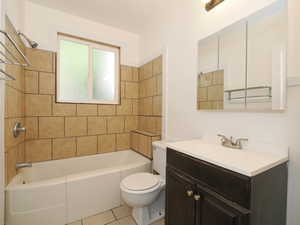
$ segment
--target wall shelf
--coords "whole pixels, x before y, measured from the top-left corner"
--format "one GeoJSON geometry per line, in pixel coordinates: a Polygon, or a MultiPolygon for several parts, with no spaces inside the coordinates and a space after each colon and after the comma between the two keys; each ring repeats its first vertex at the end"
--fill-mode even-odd
{"type": "Polygon", "coordinates": [[[270,86],[255,86],[257,87],[252,87],[237,89],[226,90],[223,92],[228,93],[228,99],[229,101],[238,99],[259,98],[266,98],[264,97],[271,98],[272,96],[272,87],[270,86]],[[232,93],[241,92],[243,91],[244,92],[258,90],[264,90],[262,89],[266,89],[268,90],[268,94],[264,95],[253,95],[249,96],[246,94],[245,96],[241,97],[232,97],[232,93]]]}
{"type": "MultiPolygon", "coordinates": [[[[2,30],[0,30],[0,35],[3,35],[4,37],[5,38],[0,41],[0,46],[2,46],[2,48],[0,51],[0,56],[2,56],[2,58],[0,58],[0,64],[6,64],[22,66],[26,67],[31,65],[28,59],[15,41],[8,33],[2,30]],[[9,40],[9,45],[14,49],[11,49],[5,44],[5,40],[9,40]],[[15,50],[18,54],[18,56],[13,53],[15,50]]],[[[11,75],[5,72],[4,70],[0,69],[0,80],[15,80],[15,78],[11,75]]]]}

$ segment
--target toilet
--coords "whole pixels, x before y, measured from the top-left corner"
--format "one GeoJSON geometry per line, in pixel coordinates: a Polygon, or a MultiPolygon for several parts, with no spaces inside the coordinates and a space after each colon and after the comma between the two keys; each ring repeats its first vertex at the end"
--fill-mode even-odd
{"type": "Polygon", "coordinates": [[[132,215],[138,225],[148,225],[160,219],[164,218],[165,212],[165,191],[166,159],[166,147],[165,142],[161,141],[152,143],[153,152],[152,173],[139,173],[133,174],[127,177],[122,180],[120,185],[122,198],[123,198],[124,202],[133,208],[132,215]],[[158,172],[158,175],[154,174],[158,172]]]}

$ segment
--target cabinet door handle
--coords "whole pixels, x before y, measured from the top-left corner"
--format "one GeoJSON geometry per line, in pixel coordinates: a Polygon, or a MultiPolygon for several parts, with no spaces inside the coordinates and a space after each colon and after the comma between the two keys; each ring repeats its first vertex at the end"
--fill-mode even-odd
{"type": "Polygon", "coordinates": [[[192,197],[194,193],[192,190],[189,190],[186,192],[188,197],[192,197]]]}
{"type": "Polygon", "coordinates": [[[194,197],[195,201],[199,201],[201,198],[201,196],[199,195],[194,195],[194,197]]]}

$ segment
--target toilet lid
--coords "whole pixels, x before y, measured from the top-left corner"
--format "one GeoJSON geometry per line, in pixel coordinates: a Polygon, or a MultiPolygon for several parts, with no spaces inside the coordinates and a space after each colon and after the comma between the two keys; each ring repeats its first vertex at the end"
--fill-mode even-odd
{"type": "Polygon", "coordinates": [[[141,191],[149,189],[154,187],[159,183],[159,179],[155,176],[153,174],[147,173],[136,173],[138,174],[134,174],[127,177],[122,181],[123,186],[128,189],[130,190],[137,191],[141,191]]]}

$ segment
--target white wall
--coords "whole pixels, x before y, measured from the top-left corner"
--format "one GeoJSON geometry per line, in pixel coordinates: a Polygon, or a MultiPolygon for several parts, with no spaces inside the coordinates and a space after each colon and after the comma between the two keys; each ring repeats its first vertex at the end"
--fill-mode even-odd
{"type": "MultiPolygon", "coordinates": [[[[197,52],[197,41],[249,15],[275,1],[276,0],[242,0],[238,1],[230,0],[225,1],[212,11],[206,12],[200,0],[183,1],[179,0],[166,0],[166,7],[160,18],[145,28],[141,38],[141,46],[140,53],[142,62],[157,54],[163,49],[167,49],[166,78],[168,82],[165,86],[166,106],[165,115],[166,119],[166,137],[172,139],[181,139],[199,137],[205,134],[212,135],[219,133],[241,137],[247,137],[273,143],[278,143],[290,146],[291,160],[290,164],[288,225],[299,225],[300,215],[297,211],[300,207],[300,194],[294,190],[300,187],[299,179],[300,173],[299,167],[300,163],[300,107],[299,102],[300,87],[290,88],[288,92],[288,110],[284,113],[254,113],[214,112],[201,112],[196,110],[197,52]]],[[[288,66],[294,70],[300,70],[298,65],[290,60],[288,66]]],[[[299,17],[299,6],[293,10],[298,12],[295,17],[299,17]]],[[[298,0],[288,0],[294,6],[298,0]]],[[[300,36],[293,43],[294,47],[300,40],[300,36]]]]}
{"type": "MultiPolygon", "coordinates": [[[[4,193],[5,175],[5,171],[4,142],[4,108],[5,82],[0,80],[0,225],[4,225],[4,193]]],[[[4,17],[6,13],[10,17],[11,21],[17,29],[24,29],[24,20],[25,0],[0,0],[0,26],[3,30],[5,26],[5,21],[4,17]]],[[[0,68],[4,67],[0,64],[0,68]]]]}
{"type": "Polygon", "coordinates": [[[6,0],[6,13],[9,17],[11,20],[11,21],[18,31],[19,30],[23,30],[25,25],[24,23],[25,13],[25,8],[26,0],[6,0]]]}
{"type": "Polygon", "coordinates": [[[57,32],[61,32],[70,34],[81,37],[112,44],[115,45],[121,46],[121,63],[127,65],[135,66],[138,64],[139,54],[139,36],[135,34],[118,29],[98,23],[97,23],[59,11],[41,6],[27,1],[26,3],[25,22],[25,33],[32,39],[39,43],[39,48],[52,51],[57,51],[57,32]]]}

